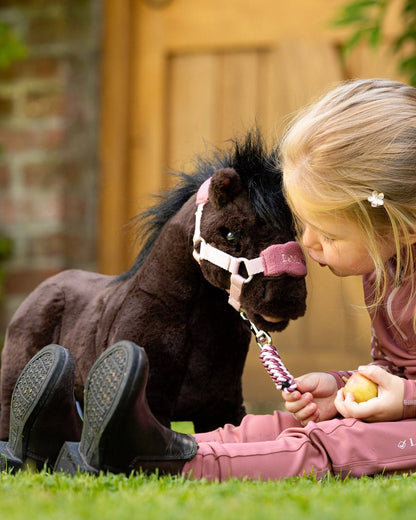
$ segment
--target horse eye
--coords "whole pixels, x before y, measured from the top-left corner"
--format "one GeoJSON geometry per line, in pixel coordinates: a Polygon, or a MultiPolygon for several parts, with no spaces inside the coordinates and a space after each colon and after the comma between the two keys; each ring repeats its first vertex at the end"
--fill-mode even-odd
{"type": "Polygon", "coordinates": [[[235,243],[239,240],[239,235],[236,233],[232,232],[228,232],[226,236],[226,240],[230,243],[234,244],[235,243]]]}
{"type": "Polygon", "coordinates": [[[235,231],[230,231],[230,229],[226,227],[222,227],[219,231],[224,239],[231,245],[235,248],[240,248],[241,236],[239,232],[235,231]]]}

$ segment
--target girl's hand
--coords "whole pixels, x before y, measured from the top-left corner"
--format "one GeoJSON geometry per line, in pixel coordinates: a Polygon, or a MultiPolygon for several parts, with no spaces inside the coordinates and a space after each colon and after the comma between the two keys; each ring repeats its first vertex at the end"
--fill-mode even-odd
{"type": "Polygon", "coordinates": [[[293,414],[296,419],[304,426],[310,421],[321,421],[333,418],[338,413],[333,402],[337,394],[337,384],[335,379],[331,374],[314,372],[302,376],[296,379],[297,390],[290,393],[282,392],[283,399],[285,400],[285,406],[287,411],[293,414]]]}
{"type": "Polygon", "coordinates": [[[342,416],[355,418],[364,420],[368,422],[392,421],[402,419],[403,413],[404,383],[400,377],[393,375],[376,365],[366,365],[368,366],[359,367],[358,371],[369,379],[378,384],[378,396],[367,401],[359,403],[355,402],[353,395],[348,393],[344,399],[342,388],[339,390],[334,403],[338,411],[342,416]]]}

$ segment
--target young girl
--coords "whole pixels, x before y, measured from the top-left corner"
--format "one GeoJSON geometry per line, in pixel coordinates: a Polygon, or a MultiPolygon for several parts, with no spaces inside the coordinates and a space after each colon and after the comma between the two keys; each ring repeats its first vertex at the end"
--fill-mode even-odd
{"type": "MultiPolygon", "coordinates": [[[[145,398],[146,358],[142,350],[126,341],[117,344],[104,353],[91,370],[86,386],[85,418],[81,443],[65,443],[55,468],[72,473],[78,468],[88,471],[108,470],[128,472],[139,468],[180,473],[197,478],[225,480],[230,477],[272,479],[313,474],[320,478],[327,474],[356,476],[416,471],[416,342],[415,323],[416,287],[414,244],[416,240],[416,89],[397,82],[384,80],[358,80],[341,85],[299,115],[286,132],[280,148],[287,198],[298,220],[304,246],[313,260],[328,268],[337,276],[362,276],[366,301],[372,321],[372,364],[358,368],[360,372],[378,384],[378,397],[363,403],[355,402],[351,393],[344,397],[341,388],[349,372],[310,373],[298,378],[296,391],[283,394],[287,411],[263,416],[247,415],[239,426],[227,425],[215,431],[191,436],[178,434],[161,426],[148,410],[145,398]],[[100,413],[93,403],[100,403],[100,413]]],[[[52,368],[45,373],[45,386],[54,394],[58,382],[50,383],[52,368]]],[[[14,430],[30,432],[15,419],[14,430]]],[[[14,455],[15,441],[2,451],[14,455]]],[[[36,375],[36,359],[28,363],[36,375]]],[[[15,390],[24,385],[19,380],[15,390]]],[[[38,402],[41,392],[32,399],[38,402]]]]}

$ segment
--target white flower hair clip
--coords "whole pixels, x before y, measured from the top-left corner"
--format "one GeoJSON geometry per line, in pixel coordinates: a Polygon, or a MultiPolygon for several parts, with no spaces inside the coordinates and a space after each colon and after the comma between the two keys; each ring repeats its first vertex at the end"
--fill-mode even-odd
{"type": "Polygon", "coordinates": [[[369,196],[367,200],[370,202],[372,207],[376,207],[383,206],[384,204],[384,193],[378,193],[377,191],[373,191],[371,195],[372,196],[369,196]]]}

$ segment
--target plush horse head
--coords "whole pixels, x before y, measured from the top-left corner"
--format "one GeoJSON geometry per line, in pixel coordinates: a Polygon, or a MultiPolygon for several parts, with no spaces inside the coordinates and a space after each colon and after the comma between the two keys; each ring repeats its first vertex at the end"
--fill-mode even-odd
{"type": "Polygon", "coordinates": [[[258,327],[281,331],[286,327],[290,319],[295,319],[304,312],[305,282],[306,269],[305,260],[299,245],[290,239],[291,220],[289,214],[289,229],[281,220],[279,228],[262,219],[252,211],[251,205],[238,174],[233,168],[225,168],[216,171],[198,191],[197,200],[198,206],[194,238],[194,257],[200,264],[204,277],[214,285],[230,292],[229,302],[238,311],[242,310],[258,327]],[[201,209],[208,203],[203,215],[201,209]]]}
{"type": "Polygon", "coordinates": [[[10,322],[2,355],[2,406],[0,435],[4,440],[8,434],[10,402],[15,381],[28,360],[47,343],[58,343],[66,347],[76,360],[75,396],[82,405],[84,384],[94,360],[115,341],[131,340],[145,349],[150,360],[150,372],[147,395],[153,413],[164,425],[175,419],[193,421],[196,431],[206,431],[228,423],[238,424],[245,414],[241,379],[251,337],[250,330],[238,311],[242,309],[258,328],[279,331],[305,312],[305,265],[299,246],[294,242],[295,232],[292,216],[283,196],[277,150],[267,151],[259,134],[255,132],[234,143],[225,152],[217,151],[210,157],[197,160],[193,174],[180,174],[175,188],[161,195],[157,204],[137,217],[144,243],[133,266],[124,274],[114,277],[77,270],[65,271],[45,281],[28,296],[10,322]]]}
{"type": "Polygon", "coordinates": [[[293,218],[282,192],[282,176],[277,149],[267,150],[259,132],[255,131],[247,134],[243,140],[233,142],[233,147],[225,152],[218,151],[211,157],[197,159],[193,174],[176,174],[180,180],[175,189],[162,196],[159,204],[138,216],[139,234],[148,238],[134,265],[124,276],[132,276],[140,269],[167,222],[195,194],[195,210],[203,208],[200,216],[192,220],[193,245],[189,243],[189,254],[193,253],[206,280],[213,285],[232,294],[229,302],[238,310],[242,309],[256,326],[271,331],[283,331],[290,321],[303,315],[306,309],[305,262],[301,249],[295,242],[295,230],[293,218]],[[201,238],[203,250],[207,251],[206,243],[225,254],[213,264],[211,254],[200,256],[201,238]],[[251,267],[247,261],[260,261],[261,257],[265,268],[257,270],[258,274],[251,275],[246,272],[251,267]],[[237,267],[228,263],[234,259],[243,259],[237,267]],[[273,269],[269,265],[279,263],[279,269],[273,269]]]}

